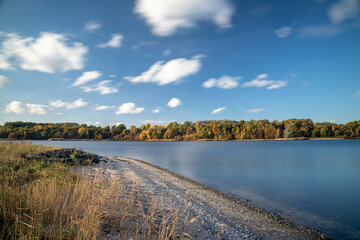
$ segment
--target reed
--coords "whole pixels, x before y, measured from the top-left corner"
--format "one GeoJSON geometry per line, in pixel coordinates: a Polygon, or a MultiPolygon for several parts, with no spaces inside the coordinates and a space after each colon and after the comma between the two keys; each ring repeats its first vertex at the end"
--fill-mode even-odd
{"type": "Polygon", "coordinates": [[[153,194],[142,191],[138,184],[126,185],[120,176],[107,179],[93,175],[81,176],[76,175],[71,167],[55,161],[49,162],[37,160],[31,160],[31,157],[44,151],[53,150],[54,148],[45,147],[28,144],[0,143],[0,239],[98,239],[110,237],[118,239],[190,239],[191,237],[187,232],[189,225],[197,219],[191,218],[188,210],[190,202],[186,201],[180,206],[173,201],[173,197],[169,196],[170,200],[164,200],[165,196],[156,199],[153,194]]]}

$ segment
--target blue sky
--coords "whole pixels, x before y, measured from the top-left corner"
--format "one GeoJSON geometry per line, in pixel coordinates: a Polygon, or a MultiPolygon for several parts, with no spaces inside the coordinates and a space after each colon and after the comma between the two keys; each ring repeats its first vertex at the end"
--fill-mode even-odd
{"type": "Polygon", "coordinates": [[[102,125],[121,123],[138,126],[145,123],[162,124],[172,121],[182,122],[215,119],[246,120],[257,119],[282,120],[292,118],[311,118],[316,122],[330,121],[341,123],[360,119],[360,0],[304,0],[299,1],[271,0],[242,1],[218,0],[147,0],[125,1],[106,0],[102,1],[84,0],[73,1],[19,0],[0,0],[0,124],[10,121],[59,122],[73,122],[102,125]]]}

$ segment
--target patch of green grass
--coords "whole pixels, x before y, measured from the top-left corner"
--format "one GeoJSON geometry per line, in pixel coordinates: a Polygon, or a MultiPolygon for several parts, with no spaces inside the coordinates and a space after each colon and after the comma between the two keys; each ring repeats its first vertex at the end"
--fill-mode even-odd
{"type": "Polygon", "coordinates": [[[25,216],[30,216],[31,211],[27,203],[27,191],[32,188],[40,182],[44,183],[49,180],[61,182],[69,179],[76,179],[77,177],[72,171],[70,167],[65,164],[54,161],[44,161],[36,158],[40,153],[60,149],[55,147],[48,147],[22,143],[0,143],[0,230],[0,239],[5,239],[30,238],[37,235],[33,233],[28,235],[23,231],[27,225],[31,225],[32,219],[25,216]]]}
{"type": "Polygon", "coordinates": [[[29,144],[23,143],[20,144],[16,143],[0,143],[0,183],[6,180],[11,182],[13,184],[19,186],[30,183],[40,178],[60,178],[66,176],[71,173],[70,168],[63,164],[57,164],[54,162],[47,162],[36,158],[37,155],[43,152],[56,150],[60,148],[54,147],[48,147],[29,144]]]}

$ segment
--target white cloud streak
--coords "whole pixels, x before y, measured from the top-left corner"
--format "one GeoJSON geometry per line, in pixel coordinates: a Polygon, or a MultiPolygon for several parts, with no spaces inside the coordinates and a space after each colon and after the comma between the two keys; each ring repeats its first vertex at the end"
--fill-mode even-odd
{"type": "Polygon", "coordinates": [[[34,104],[27,103],[23,103],[19,101],[13,101],[7,105],[5,109],[5,112],[8,113],[25,114],[24,113],[39,115],[45,115],[53,112],[53,109],[48,106],[44,105],[34,104]]]}
{"type": "Polygon", "coordinates": [[[156,125],[161,125],[166,124],[174,121],[171,120],[161,119],[158,120],[144,120],[140,121],[140,123],[147,124],[148,123],[156,125]]]}
{"type": "Polygon", "coordinates": [[[221,28],[227,28],[231,27],[231,19],[235,9],[229,2],[228,0],[137,0],[135,5],[134,12],[138,14],[151,26],[153,34],[160,36],[168,36],[174,34],[181,28],[191,28],[197,26],[197,22],[212,22],[221,28]]]}
{"type": "Polygon", "coordinates": [[[348,19],[357,17],[359,13],[360,9],[360,1],[358,0],[341,0],[336,3],[330,6],[327,11],[328,16],[331,22],[335,24],[339,24],[348,19]]]}
{"type": "Polygon", "coordinates": [[[112,106],[102,105],[96,105],[95,110],[99,111],[111,109],[116,108],[116,106],[112,106]]]}
{"type": "Polygon", "coordinates": [[[297,31],[297,32],[300,37],[311,38],[325,38],[337,35],[343,32],[343,28],[337,26],[329,25],[315,25],[313,26],[309,26],[301,28],[297,31]]]}
{"type": "Polygon", "coordinates": [[[202,55],[196,55],[190,59],[182,58],[174,59],[167,62],[161,61],[157,62],[151,66],[148,70],[144,72],[140,75],[135,77],[129,76],[125,77],[125,79],[133,83],[155,83],[160,86],[166,85],[172,83],[178,82],[185,77],[192,75],[198,72],[201,68],[201,63],[200,58],[201,60],[202,55]]]}
{"type": "Polygon", "coordinates": [[[104,43],[98,45],[97,47],[101,48],[105,48],[109,47],[114,48],[120,47],[122,45],[123,35],[119,34],[113,34],[111,38],[108,42],[104,43]]]}
{"type": "Polygon", "coordinates": [[[275,35],[279,38],[285,38],[289,36],[289,34],[290,36],[292,32],[292,28],[290,27],[282,27],[274,31],[275,35]]]}
{"type": "Polygon", "coordinates": [[[124,114],[138,114],[144,111],[146,109],[141,107],[136,107],[136,105],[132,102],[127,102],[129,103],[125,103],[120,106],[119,107],[115,112],[117,115],[124,114]]]}
{"type": "Polygon", "coordinates": [[[67,109],[73,109],[86,106],[89,104],[86,102],[81,98],[80,98],[71,103],[67,102],[63,102],[63,101],[59,99],[55,101],[51,101],[49,102],[50,106],[57,108],[64,107],[67,109]]]}
{"type": "Polygon", "coordinates": [[[246,111],[246,112],[253,113],[257,113],[263,111],[267,110],[265,109],[267,108],[254,108],[256,109],[251,109],[246,111]]]}
{"type": "Polygon", "coordinates": [[[175,108],[181,105],[181,101],[177,98],[172,98],[172,100],[171,98],[167,104],[167,106],[171,108],[175,108]]]}
{"type": "Polygon", "coordinates": [[[7,77],[0,75],[0,89],[4,87],[4,85],[10,82],[10,78],[9,80],[7,77]]]}
{"type": "Polygon", "coordinates": [[[42,32],[38,38],[29,37],[24,38],[14,33],[5,34],[5,39],[2,44],[0,50],[0,69],[13,69],[15,65],[19,65],[20,68],[24,70],[30,70],[44,72],[48,73],[65,72],[69,70],[79,70],[83,69],[85,60],[84,56],[88,52],[88,48],[81,43],[77,42],[68,43],[68,38],[60,34],[48,32],[42,32]]]}
{"type": "Polygon", "coordinates": [[[164,50],[162,53],[163,56],[166,57],[171,55],[171,50],[164,50]]]}
{"type": "Polygon", "coordinates": [[[222,107],[220,108],[215,109],[210,113],[213,114],[217,114],[226,110],[226,107],[222,107]]]}
{"type": "Polygon", "coordinates": [[[85,84],[98,78],[102,76],[102,74],[98,71],[89,71],[87,72],[83,72],[83,74],[79,77],[76,80],[72,85],[73,86],[79,86],[85,84]]]}
{"type": "Polygon", "coordinates": [[[283,87],[285,87],[287,84],[287,80],[278,81],[274,80],[267,80],[265,79],[269,76],[266,74],[259,74],[257,78],[252,80],[252,81],[242,84],[242,87],[266,87],[266,89],[270,90],[277,89],[283,87]]]}
{"type": "Polygon", "coordinates": [[[80,88],[84,91],[82,92],[98,92],[102,95],[105,95],[113,93],[117,93],[118,91],[118,89],[114,87],[108,85],[113,82],[110,80],[105,80],[98,83],[93,85],[94,86],[84,86],[80,88]]]}
{"type": "Polygon", "coordinates": [[[151,111],[155,114],[156,114],[160,113],[161,109],[160,107],[157,107],[151,111]]]}
{"type": "Polygon", "coordinates": [[[102,26],[99,22],[95,21],[90,21],[86,23],[84,27],[84,29],[85,31],[93,33],[100,29],[102,26]]]}
{"type": "Polygon", "coordinates": [[[215,87],[225,89],[231,89],[236,87],[240,84],[239,83],[238,81],[243,77],[237,76],[239,77],[223,76],[221,78],[217,79],[213,78],[203,82],[202,86],[205,88],[210,88],[215,87]]]}

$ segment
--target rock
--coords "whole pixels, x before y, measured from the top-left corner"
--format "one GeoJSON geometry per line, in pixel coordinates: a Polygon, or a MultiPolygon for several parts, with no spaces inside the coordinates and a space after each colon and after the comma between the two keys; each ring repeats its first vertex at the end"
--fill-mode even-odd
{"type": "Polygon", "coordinates": [[[65,149],[61,149],[40,153],[39,155],[31,157],[30,158],[25,155],[20,156],[26,159],[33,159],[40,160],[46,162],[52,162],[54,161],[61,162],[65,163],[69,165],[91,165],[100,163],[101,158],[97,155],[74,149],[75,148],[67,149],[63,148],[65,149]]]}

